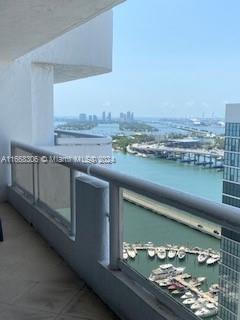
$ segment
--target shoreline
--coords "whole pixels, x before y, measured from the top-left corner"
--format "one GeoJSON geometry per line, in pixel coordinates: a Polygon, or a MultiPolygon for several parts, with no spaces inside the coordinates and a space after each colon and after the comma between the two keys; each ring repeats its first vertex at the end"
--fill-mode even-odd
{"type": "Polygon", "coordinates": [[[136,205],[154,213],[160,215],[177,222],[185,225],[200,232],[204,233],[215,238],[220,239],[221,237],[221,227],[215,224],[201,218],[196,217],[184,211],[170,206],[165,204],[162,204],[156,201],[137,194],[133,192],[124,190],[123,193],[123,199],[128,202],[136,205]],[[216,231],[219,233],[217,235],[216,231]]]}

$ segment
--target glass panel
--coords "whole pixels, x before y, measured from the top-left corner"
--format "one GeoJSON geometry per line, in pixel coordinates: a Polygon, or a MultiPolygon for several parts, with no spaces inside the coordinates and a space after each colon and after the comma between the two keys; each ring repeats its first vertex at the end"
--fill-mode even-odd
{"type": "Polygon", "coordinates": [[[162,290],[181,304],[183,308],[187,308],[198,317],[208,317],[208,319],[216,319],[218,310],[219,274],[220,248],[221,228],[217,225],[209,222],[181,209],[163,203],[157,202],[127,190],[123,190],[123,255],[122,259],[133,268],[154,283],[160,291],[162,290]]]}
{"type": "Polygon", "coordinates": [[[25,151],[18,148],[15,148],[12,156],[14,157],[12,165],[12,171],[13,175],[12,180],[14,186],[16,186],[23,191],[24,191],[25,195],[32,197],[33,195],[33,166],[32,155],[29,153],[25,151]]]}
{"type": "Polygon", "coordinates": [[[62,165],[50,162],[48,163],[39,162],[38,172],[39,180],[39,193],[38,198],[40,203],[46,206],[56,212],[65,220],[69,222],[71,221],[70,198],[70,169],[62,165]]]}

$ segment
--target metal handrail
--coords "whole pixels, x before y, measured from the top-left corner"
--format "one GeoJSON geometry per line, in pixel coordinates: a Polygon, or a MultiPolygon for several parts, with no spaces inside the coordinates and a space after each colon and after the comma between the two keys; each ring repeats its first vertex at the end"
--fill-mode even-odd
{"type": "MultiPolygon", "coordinates": [[[[71,160],[73,161],[62,162],[61,165],[87,174],[116,185],[121,188],[124,188],[163,203],[168,204],[180,209],[185,210],[194,215],[218,224],[228,229],[239,232],[240,228],[240,210],[238,209],[224,204],[218,203],[180,191],[154,183],[120,173],[113,170],[96,165],[82,163],[71,160]]],[[[40,157],[42,156],[51,157],[59,157],[60,159],[64,156],[53,152],[47,151],[41,148],[17,142],[12,142],[11,146],[20,148],[40,157]]]]}

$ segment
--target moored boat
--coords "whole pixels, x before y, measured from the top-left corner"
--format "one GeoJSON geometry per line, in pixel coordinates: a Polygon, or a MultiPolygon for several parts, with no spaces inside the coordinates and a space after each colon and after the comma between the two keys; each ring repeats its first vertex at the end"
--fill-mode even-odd
{"type": "Polygon", "coordinates": [[[176,256],[177,251],[173,249],[170,249],[168,253],[168,258],[171,259],[175,258],[176,256]]]}
{"type": "Polygon", "coordinates": [[[199,263],[203,263],[207,261],[205,260],[207,260],[209,256],[207,252],[201,252],[198,256],[198,261],[199,263]]]}
{"type": "Polygon", "coordinates": [[[185,258],[186,256],[186,249],[184,247],[180,247],[178,251],[177,252],[177,257],[181,260],[185,258]]]}
{"type": "Polygon", "coordinates": [[[220,260],[220,256],[218,255],[213,255],[207,259],[206,264],[208,265],[212,265],[216,263],[220,260]]]}
{"type": "Polygon", "coordinates": [[[191,305],[195,303],[196,302],[196,298],[189,298],[183,301],[184,306],[185,305],[191,305]]]}
{"type": "Polygon", "coordinates": [[[166,250],[164,247],[159,247],[161,248],[158,248],[157,252],[157,256],[160,260],[164,260],[165,259],[167,255],[166,250]]]}
{"type": "Polygon", "coordinates": [[[126,260],[128,259],[128,254],[126,249],[123,249],[123,259],[126,260]]]}
{"type": "Polygon", "coordinates": [[[127,251],[128,256],[132,259],[135,259],[136,255],[136,250],[133,248],[128,248],[127,251]]]}
{"type": "Polygon", "coordinates": [[[156,254],[155,248],[149,248],[147,251],[149,257],[152,258],[155,256],[155,252],[156,254]]]}

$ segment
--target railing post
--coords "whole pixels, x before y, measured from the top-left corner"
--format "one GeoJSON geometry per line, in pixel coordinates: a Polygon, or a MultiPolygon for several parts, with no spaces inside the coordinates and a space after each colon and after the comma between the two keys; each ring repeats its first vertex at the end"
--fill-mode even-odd
{"type": "Polygon", "coordinates": [[[77,175],[77,173],[75,170],[71,169],[70,170],[70,215],[71,213],[70,222],[70,236],[75,236],[76,232],[76,198],[75,193],[76,195],[76,190],[75,179],[77,175]]]}
{"type": "Polygon", "coordinates": [[[32,164],[33,168],[33,201],[35,205],[38,202],[39,198],[39,163],[34,163],[32,164]]]}
{"type": "MultiPolygon", "coordinates": [[[[14,186],[16,180],[15,173],[15,164],[13,160],[11,164],[10,163],[11,171],[11,186],[14,186]]],[[[15,151],[15,146],[11,143],[10,149],[11,155],[11,157],[14,157],[15,151]]]]}
{"type": "Polygon", "coordinates": [[[109,193],[110,215],[110,268],[113,270],[118,270],[119,268],[119,261],[122,256],[122,200],[122,192],[121,188],[117,185],[111,182],[109,185],[109,193]]]}

